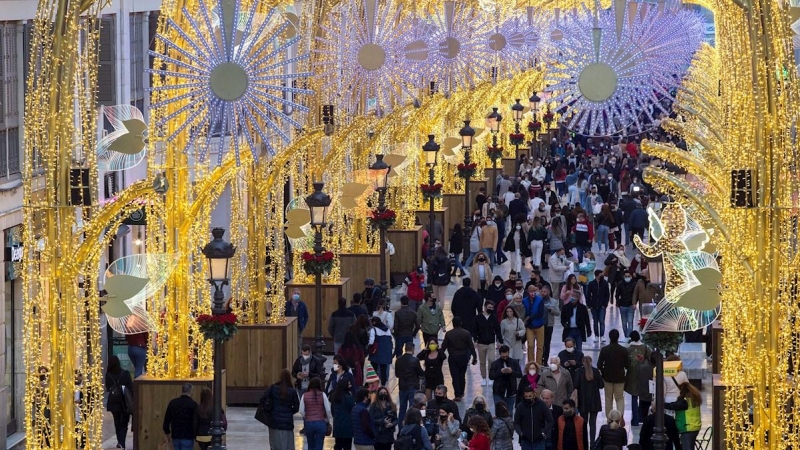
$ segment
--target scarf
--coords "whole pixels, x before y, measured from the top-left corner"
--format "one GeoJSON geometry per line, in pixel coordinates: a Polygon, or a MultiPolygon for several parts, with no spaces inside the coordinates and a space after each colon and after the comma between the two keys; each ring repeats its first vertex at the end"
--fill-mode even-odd
{"type": "Polygon", "coordinates": [[[535,375],[531,376],[530,374],[526,374],[527,379],[531,387],[534,391],[537,387],[537,383],[539,378],[539,374],[538,373],[535,375]]]}
{"type": "Polygon", "coordinates": [[[630,265],[630,261],[623,252],[614,251],[614,255],[618,258],[619,264],[627,269],[630,265]]]}

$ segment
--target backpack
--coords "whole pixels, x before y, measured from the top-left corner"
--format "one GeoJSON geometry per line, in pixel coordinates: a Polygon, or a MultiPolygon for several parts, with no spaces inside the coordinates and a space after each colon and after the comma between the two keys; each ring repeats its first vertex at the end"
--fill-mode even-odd
{"type": "Polygon", "coordinates": [[[111,378],[114,384],[109,393],[109,400],[113,399],[114,401],[122,404],[124,413],[129,414],[133,414],[133,401],[132,394],[129,389],[126,389],[120,382],[120,375],[115,379],[111,378]]]}
{"type": "Polygon", "coordinates": [[[424,448],[423,446],[421,426],[416,424],[409,434],[405,434],[401,430],[394,444],[394,450],[420,450],[424,448]]]}

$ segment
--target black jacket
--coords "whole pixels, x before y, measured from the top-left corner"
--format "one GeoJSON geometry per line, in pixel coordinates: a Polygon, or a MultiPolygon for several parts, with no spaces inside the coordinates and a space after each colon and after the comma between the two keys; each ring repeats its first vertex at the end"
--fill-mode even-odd
{"type": "Polygon", "coordinates": [[[635,287],[638,280],[632,278],[630,282],[623,281],[624,279],[617,284],[615,294],[616,299],[618,307],[629,307],[633,306],[633,299],[635,287]]]}
{"type": "Polygon", "coordinates": [[[434,398],[428,402],[426,406],[426,410],[431,412],[430,414],[434,416],[434,417],[438,417],[438,411],[443,407],[447,408],[453,415],[456,420],[462,422],[458,406],[454,401],[449,399],[445,399],[441,404],[434,398]]]}
{"type": "Polygon", "coordinates": [[[516,217],[519,213],[527,216],[527,207],[524,202],[520,199],[515,199],[510,202],[508,206],[509,210],[509,216],[512,218],[516,217]]]}
{"type": "Polygon", "coordinates": [[[343,343],[345,334],[356,320],[354,313],[346,308],[340,308],[332,313],[329,321],[328,328],[329,334],[333,337],[333,341],[337,343],[343,343]]]}
{"type": "Polygon", "coordinates": [[[462,321],[462,327],[470,333],[476,333],[476,316],[482,313],[482,300],[480,296],[476,291],[469,287],[462,287],[454,293],[451,303],[451,311],[454,317],[459,317],[462,321]]]}
{"type": "Polygon", "coordinates": [[[586,306],[590,308],[604,308],[608,307],[609,301],[609,286],[608,282],[604,277],[601,281],[596,278],[588,283],[587,290],[586,306]]]}
{"type": "Polygon", "coordinates": [[[535,398],[532,404],[528,405],[523,401],[515,407],[514,418],[514,422],[515,430],[519,436],[520,442],[524,441],[532,443],[544,441],[551,433],[554,423],[552,415],[543,401],[535,398]]]}
{"type": "Polygon", "coordinates": [[[492,281],[492,283],[487,286],[486,291],[486,299],[491,302],[495,304],[496,307],[499,303],[505,299],[505,291],[506,287],[501,277],[496,275],[492,281]],[[498,288],[494,283],[498,281],[502,282],[498,288]]]}
{"type": "Polygon", "coordinates": [[[420,379],[425,374],[420,364],[420,360],[412,354],[403,354],[395,360],[395,374],[398,380],[399,390],[402,391],[415,390],[419,388],[420,383],[420,379]]]}
{"type": "Polygon", "coordinates": [[[574,386],[577,391],[578,402],[581,406],[580,409],[582,414],[593,412],[598,412],[602,410],[602,405],[601,401],[600,390],[604,388],[604,382],[601,374],[598,369],[592,368],[593,374],[592,381],[586,379],[584,368],[577,372],[573,381],[574,386]]]}
{"type": "MultiPolygon", "coordinates": [[[[130,372],[123,370],[118,374],[112,374],[107,372],[105,376],[105,386],[106,392],[111,392],[118,385],[133,394],[133,384],[130,372]]],[[[125,411],[124,400],[122,397],[109,396],[108,399],[106,409],[111,412],[121,412],[125,411]]]]}
{"type": "MultiPolygon", "coordinates": [[[[324,381],[326,377],[326,372],[323,364],[317,358],[312,355],[309,364],[309,379],[317,377],[322,381],[324,381]]],[[[301,361],[303,357],[299,356],[295,361],[292,367],[291,375],[296,379],[295,387],[299,389],[302,381],[297,377],[298,373],[302,372],[302,365],[301,361]]]]}
{"type": "Polygon", "coordinates": [[[601,372],[606,383],[623,383],[627,380],[625,378],[626,370],[629,364],[629,357],[627,349],[615,341],[600,349],[597,363],[597,367],[601,372]]]}
{"type": "Polygon", "coordinates": [[[467,354],[471,355],[473,359],[477,358],[477,354],[472,339],[471,333],[466,330],[463,328],[454,328],[446,332],[441,346],[440,351],[444,352],[446,351],[449,357],[467,354]]]}
{"type": "Polygon", "coordinates": [[[493,381],[492,391],[494,395],[502,397],[512,397],[516,395],[517,391],[517,379],[522,377],[522,373],[520,369],[520,365],[518,360],[511,358],[505,360],[499,358],[491,363],[489,371],[489,379],[493,381]],[[512,369],[512,373],[502,373],[501,371],[504,367],[508,367],[512,369]]]}
{"type": "Polygon", "coordinates": [[[270,427],[279,430],[293,430],[294,426],[294,421],[293,417],[299,410],[300,405],[298,395],[295,389],[290,387],[286,389],[284,396],[281,396],[281,389],[280,385],[276,383],[269,387],[265,392],[262,401],[268,396],[271,400],[273,410],[269,413],[270,419],[270,427]]]}
{"type": "Polygon", "coordinates": [[[487,318],[483,313],[478,314],[475,320],[476,326],[476,330],[473,336],[476,343],[484,345],[490,345],[496,342],[502,343],[503,340],[499,324],[496,314],[492,311],[487,318]]]}
{"type": "MultiPolygon", "coordinates": [[[[680,435],[675,420],[671,415],[664,414],[664,423],[668,439],[666,445],[665,450],[682,450],[682,446],[680,440],[680,435]]],[[[649,414],[643,421],[639,439],[639,444],[642,450],[653,450],[653,446],[652,437],[654,432],[655,418],[655,414],[649,414]]]]}
{"type": "Polygon", "coordinates": [[[185,439],[194,440],[196,436],[195,433],[193,420],[197,404],[189,395],[182,395],[170,401],[165,413],[163,423],[163,430],[165,434],[169,434],[172,439],[185,439]]]}
{"type": "Polygon", "coordinates": [[[570,302],[563,306],[561,314],[561,323],[564,328],[562,334],[562,341],[568,337],[573,310],[575,310],[576,316],[576,324],[581,334],[582,340],[585,342],[587,338],[592,335],[591,328],[591,322],[587,307],[579,302],[574,303],[570,302]]]}
{"type": "Polygon", "coordinates": [[[408,306],[402,307],[394,313],[394,325],[393,323],[395,337],[410,337],[415,335],[419,330],[417,322],[417,314],[408,306]]]}
{"type": "Polygon", "coordinates": [[[615,446],[621,449],[627,446],[627,433],[624,427],[620,427],[612,430],[609,424],[605,424],[599,429],[598,438],[601,442],[599,448],[603,449],[608,446],[615,446]]]}
{"type": "Polygon", "coordinates": [[[438,254],[432,258],[432,270],[433,276],[431,285],[445,286],[449,285],[451,277],[451,269],[450,258],[446,255],[438,254]]]}
{"type": "Polygon", "coordinates": [[[460,233],[454,232],[451,235],[449,242],[449,253],[454,254],[456,258],[460,258],[460,256],[463,251],[463,241],[464,237],[460,233]]]}

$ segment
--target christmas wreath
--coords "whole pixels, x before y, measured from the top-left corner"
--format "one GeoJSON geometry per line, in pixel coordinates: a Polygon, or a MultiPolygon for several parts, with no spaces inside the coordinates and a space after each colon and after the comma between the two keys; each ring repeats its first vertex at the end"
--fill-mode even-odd
{"type": "Polygon", "coordinates": [[[198,324],[201,332],[206,339],[211,340],[218,339],[226,341],[232,338],[237,333],[237,316],[231,312],[226,314],[214,315],[203,314],[197,317],[196,321],[198,324]]]}
{"type": "Polygon", "coordinates": [[[332,269],[335,256],[332,252],[326,251],[317,257],[315,253],[307,252],[302,252],[303,268],[307,275],[313,275],[329,273],[332,269]]]}
{"type": "Polygon", "coordinates": [[[525,135],[522,133],[511,133],[509,136],[510,144],[513,145],[523,145],[525,141],[525,135]]]}
{"type": "Polygon", "coordinates": [[[368,218],[370,225],[375,228],[380,228],[382,227],[387,229],[394,225],[396,221],[396,214],[393,210],[386,208],[382,213],[377,209],[372,210],[369,215],[368,218]]]}
{"type": "MultiPolygon", "coordinates": [[[[683,333],[679,332],[657,331],[650,331],[642,333],[642,342],[654,351],[669,352],[676,353],[680,345],[683,341],[683,333]]],[[[639,324],[641,329],[644,329],[648,318],[642,318],[639,324]]]]}
{"type": "Polygon", "coordinates": [[[443,185],[439,183],[435,184],[424,184],[420,185],[424,201],[428,201],[432,199],[437,199],[442,197],[442,191],[443,185]]]}
{"type": "Polygon", "coordinates": [[[544,122],[548,124],[548,125],[554,121],[554,115],[551,111],[547,111],[543,116],[543,118],[544,122]]]}
{"type": "Polygon", "coordinates": [[[459,177],[465,179],[473,177],[475,175],[477,166],[474,162],[467,165],[463,163],[459,163],[457,167],[459,177]]]}
{"type": "Polygon", "coordinates": [[[527,127],[530,132],[538,132],[541,130],[542,124],[537,120],[536,120],[529,122],[529,123],[527,127]]]}
{"type": "Polygon", "coordinates": [[[503,147],[499,146],[496,146],[492,145],[487,148],[487,152],[490,159],[494,162],[499,159],[503,158],[503,147]]]}

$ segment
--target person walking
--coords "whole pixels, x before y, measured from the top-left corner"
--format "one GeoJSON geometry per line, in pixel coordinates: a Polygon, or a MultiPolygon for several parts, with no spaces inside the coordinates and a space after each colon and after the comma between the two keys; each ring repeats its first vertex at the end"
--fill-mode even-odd
{"type": "Polygon", "coordinates": [[[517,388],[516,403],[518,406],[524,399],[524,392],[529,387],[533,389],[538,397],[543,389],[542,372],[539,364],[534,361],[529,361],[525,366],[523,370],[523,377],[521,377],[517,388]]]}
{"type": "Polygon", "coordinates": [[[502,345],[499,349],[500,357],[492,362],[489,371],[489,379],[493,381],[492,390],[495,405],[497,406],[503,401],[506,406],[506,411],[509,417],[513,415],[513,409],[516,403],[517,383],[517,379],[522,378],[522,374],[519,361],[510,357],[510,348],[506,345],[502,345]]]}
{"type": "Polygon", "coordinates": [[[558,356],[551,356],[547,369],[543,370],[541,384],[545,389],[553,392],[554,398],[553,400],[556,405],[560,405],[565,400],[571,398],[574,388],[571,374],[567,371],[562,370],[561,362],[558,356]]]}
{"type": "Polygon", "coordinates": [[[471,288],[471,278],[462,278],[462,287],[455,292],[450,305],[452,316],[461,318],[463,328],[473,334],[476,332],[476,318],[482,313],[482,306],[484,302],[482,298],[475,290],[471,288]]]}
{"type": "MultiPolygon", "coordinates": [[[[127,353],[131,362],[134,366],[134,378],[138,377],[144,373],[146,368],[148,357],[148,346],[149,332],[141,332],[143,333],[126,334],[125,337],[128,349],[127,353]]],[[[137,316],[133,315],[129,317],[128,327],[135,325],[130,321],[139,322],[143,321],[137,316]]]]}
{"type": "Polygon", "coordinates": [[[352,370],[356,386],[363,386],[363,368],[365,359],[365,355],[363,347],[357,340],[356,335],[353,331],[348,331],[345,335],[344,342],[337,354],[343,358],[347,362],[347,366],[352,370]]]}
{"type": "Polygon", "coordinates": [[[480,294],[481,299],[486,298],[488,285],[493,278],[492,267],[485,251],[482,251],[478,253],[474,263],[470,270],[470,277],[473,288],[480,294]]]}
{"type": "Polygon", "coordinates": [[[411,308],[415,311],[418,309],[425,297],[425,275],[422,266],[419,266],[407,276],[403,282],[407,288],[407,296],[409,296],[411,308]]]}
{"type": "Polygon", "coordinates": [[[477,355],[470,332],[462,328],[462,321],[460,317],[453,317],[452,324],[454,328],[446,332],[442,344],[441,351],[448,353],[448,362],[452,379],[455,399],[455,401],[460,401],[463,397],[466,386],[466,373],[471,355],[473,365],[477,364],[477,355]]]}
{"type": "Polygon", "coordinates": [[[300,401],[299,412],[304,421],[305,436],[307,441],[308,450],[322,450],[328,424],[332,415],[328,398],[322,391],[322,384],[320,378],[312,378],[309,382],[307,390],[302,396],[300,401]]]}
{"type": "Polygon", "coordinates": [[[609,302],[609,285],[605,278],[602,270],[595,270],[595,279],[588,283],[587,288],[587,298],[586,303],[592,315],[592,320],[594,329],[595,345],[599,343],[606,344],[605,335],[605,320],[606,312],[609,302]]]}
{"type": "Polygon", "coordinates": [[[398,381],[399,395],[399,404],[398,421],[402,423],[409,405],[413,405],[413,398],[420,385],[420,380],[424,375],[419,359],[414,354],[414,342],[408,342],[404,344],[404,354],[395,360],[395,375],[398,381]]]}
{"type": "Polygon", "coordinates": [[[449,240],[449,253],[453,256],[452,261],[454,263],[450,265],[452,266],[451,276],[456,276],[456,269],[460,270],[458,276],[465,276],[467,271],[461,261],[463,250],[463,244],[462,227],[460,223],[456,223],[453,227],[453,230],[449,240]]]}
{"type": "Polygon", "coordinates": [[[293,289],[289,299],[285,305],[285,317],[297,317],[298,336],[301,336],[308,322],[309,318],[308,310],[306,304],[301,300],[300,291],[298,288],[293,289]]]}
{"type": "Polygon", "coordinates": [[[335,440],[334,446],[334,450],[351,450],[354,433],[354,427],[352,419],[351,412],[355,405],[355,399],[351,392],[353,387],[348,379],[342,379],[337,383],[336,387],[330,397],[331,408],[333,423],[332,430],[332,434],[335,440]]]}
{"type": "Polygon", "coordinates": [[[374,450],[375,438],[375,433],[373,429],[372,422],[368,407],[370,400],[370,393],[368,389],[362,387],[357,391],[356,398],[356,403],[351,412],[351,421],[353,425],[353,443],[356,450],[374,450]]]}
{"type": "Polygon", "coordinates": [[[564,275],[569,268],[570,264],[565,255],[565,249],[562,247],[554,252],[550,257],[548,262],[549,268],[549,280],[555,292],[560,292],[560,288],[563,281],[564,275]]]}
{"type": "Polygon", "coordinates": [[[580,213],[577,215],[576,222],[571,229],[574,236],[575,246],[577,250],[578,262],[583,262],[583,256],[585,252],[591,251],[592,245],[594,238],[594,227],[587,219],[585,213],[580,213]]]}
{"type": "Polygon", "coordinates": [[[655,364],[654,355],[651,351],[650,357],[640,363],[638,370],[637,391],[639,410],[639,417],[643,418],[648,416],[653,397],[650,391],[650,383],[653,379],[655,364]]]}
{"type": "Polygon", "coordinates": [[[270,420],[268,424],[269,430],[269,444],[271,450],[294,449],[294,424],[293,415],[299,411],[300,405],[298,394],[296,390],[292,385],[291,374],[288,369],[282,369],[278,381],[269,387],[265,392],[260,401],[261,405],[271,404],[270,420]]]}
{"type": "Polygon", "coordinates": [[[344,335],[356,321],[356,317],[354,313],[347,309],[347,303],[345,298],[340,298],[338,302],[338,309],[331,314],[328,324],[328,332],[333,338],[334,354],[336,354],[344,341],[344,335]]]}
{"type": "Polygon", "coordinates": [[[389,367],[393,358],[392,338],[388,327],[377,317],[372,317],[369,342],[369,360],[377,372],[382,385],[386,385],[388,381],[389,371],[389,367]]]}
{"type": "MultiPolygon", "coordinates": [[[[493,269],[495,261],[495,251],[499,239],[498,228],[492,215],[489,215],[486,219],[485,225],[482,227],[480,237],[480,244],[481,252],[487,257],[489,268],[493,269]]],[[[486,279],[491,280],[491,274],[486,279]]],[[[477,257],[480,258],[480,252],[477,257]]]]}
{"type": "Polygon", "coordinates": [[[535,216],[529,229],[527,238],[531,251],[531,264],[534,269],[540,269],[542,265],[543,259],[544,242],[547,240],[547,230],[542,223],[542,217],[538,216],[535,216]]]}
{"type": "Polygon", "coordinates": [[[557,423],[557,450],[590,450],[586,430],[586,422],[583,417],[577,415],[576,404],[574,400],[567,399],[562,402],[562,408],[563,412],[557,423]]]}
{"type": "Polygon", "coordinates": [[[544,363],[549,359],[551,348],[552,337],[554,326],[556,322],[556,317],[561,316],[561,307],[560,302],[558,299],[551,296],[551,287],[545,284],[540,287],[540,294],[545,308],[546,318],[544,332],[544,347],[541,362],[544,363]]]}
{"type": "Polygon", "coordinates": [[[509,410],[507,403],[503,400],[495,401],[495,415],[489,435],[494,450],[513,450],[513,442],[514,424],[512,414],[509,410]]]}
{"type": "Polygon", "coordinates": [[[604,381],[605,405],[605,413],[608,418],[612,410],[612,403],[616,403],[617,412],[625,410],[624,389],[626,371],[629,363],[629,359],[627,349],[618,343],[619,333],[617,329],[612,329],[609,333],[610,343],[606,346],[602,347],[599,354],[597,366],[601,373],[604,381]]]}
{"type": "Polygon", "coordinates": [[[627,445],[627,432],[623,425],[623,420],[621,412],[615,409],[609,411],[607,414],[607,423],[602,426],[599,432],[598,440],[600,441],[598,448],[604,449],[611,445],[621,449],[627,445]]]}
{"type": "Polygon", "coordinates": [[[517,222],[513,226],[511,231],[505,239],[503,250],[510,253],[511,257],[511,269],[521,273],[524,259],[531,256],[531,250],[521,223],[517,222]]]}
{"type": "Polygon", "coordinates": [[[474,416],[468,423],[468,427],[473,436],[469,440],[468,444],[462,443],[461,446],[462,449],[477,450],[490,450],[491,443],[490,434],[490,426],[484,418],[480,416],[474,416]]]}
{"type": "Polygon", "coordinates": [[[539,361],[544,353],[544,329],[546,317],[546,311],[543,299],[538,293],[536,285],[529,285],[526,297],[523,300],[525,318],[526,334],[529,360],[539,361]]]}
{"type": "Polygon", "coordinates": [[[680,394],[677,400],[673,402],[665,403],[664,409],[675,411],[675,420],[680,436],[681,444],[684,449],[691,449],[695,448],[697,437],[702,426],[702,418],[700,408],[702,399],[700,393],[692,384],[687,381],[680,384],[679,387],[680,394]]]}
{"type": "Polygon", "coordinates": [[[357,386],[354,375],[349,370],[348,364],[344,357],[338,354],[333,356],[333,362],[330,376],[328,377],[328,381],[325,388],[325,393],[330,396],[342,380],[347,380],[353,388],[351,393],[355,393],[355,387],[357,386]]]}
{"type": "Polygon", "coordinates": [[[630,343],[628,347],[628,369],[626,372],[625,386],[623,390],[631,396],[631,426],[638,426],[646,415],[640,414],[639,401],[638,393],[642,390],[638,387],[639,379],[639,371],[644,363],[650,359],[651,352],[649,348],[640,341],[640,336],[638,331],[633,330],[630,335],[630,343]]]}
{"type": "Polygon", "coordinates": [[[383,298],[376,300],[376,306],[371,316],[379,318],[384,325],[391,331],[394,325],[394,318],[387,304],[387,299],[383,298]]]}
{"type": "MultiPolygon", "coordinates": [[[[191,397],[192,391],[192,385],[186,382],[182,387],[180,396],[170,401],[168,405],[165,413],[162,427],[167,439],[172,441],[173,450],[191,450],[194,448],[195,434],[193,419],[195,415],[195,411],[198,405],[191,397]]],[[[124,448],[124,436],[123,441],[118,444],[118,448],[124,448]]]]}
{"type": "Polygon", "coordinates": [[[444,331],[445,327],[445,322],[443,312],[441,308],[437,303],[436,297],[429,295],[426,300],[426,304],[417,310],[417,322],[422,330],[424,343],[434,340],[438,343],[438,335],[439,331],[444,331]]]}
{"type": "Polygon", "coordinates": [[[300,396],[302,396],[308,388],[309,382],[313,378],[325,379],[325,369],[323,363],[311,353],[311,346],[305,343],[302,347],[301,355],[296,359],[292,367],[291,375],[296,379],[295,386],[300,396]]]}
{"type": "Polygon", "coordinates": [[[515,408],[514,419],[514,424],[515,430],[519,436],[519,442],[522,450],[545,450],[545,437],[550,435],[553,427],[553,418],[544,403],[536,397],[534,391],[531,387],[527,387],[524,392],[523,401],[515,408]]]}
{"type": "Polygon", "coordinates": [[[523,353],[523,342],[526,334],[524,322],[518,316],[513,307],[507,306],[504,311],[504,317],[500,324],[500,329],[502,337],[501,343],[510,348],[510,357],[518,362],[522,363],[523,353]]]}
{"type": "Polygon", "coordinates": [[[483,312],[476,317],[476,329],[473,336],[477,350],[483,386],[487,386],[492,382],[487,377],[487,367],[495,360],[495,350],[502,340],[499,323],[494,312],[494,304],[486,300],[483,308],[483,312]]]}
{"type": "MultiPolygon", "coordinates": [[[[207,450],[211,444],[211,437],[210,432],[212,424],[213,412],[213,392],[207,387],[203,386],[201,389],[200,402],[195,409],[195,413],[193,419],[193,425],[195,437],[200,450],[207,450]]],[[[223,430],[227,430],[227,421],[224,410],[221,411],[221,418],[223,430]]]]}
{"type": "Polygon", "coordinates": [[[579,405],[581,414],[586,420],[588,424],[588,431],[590,443],[590,448],[594,448],[596,437],[597,439],[597,417],[602,408],[600,394],[600,390],[604,388],[604,383],[599,370],[592,366],[592,358],[588,355],[584,355],[582,362],[582,369],[576,373],[575,380],[575,388],[577,392],[577,404],[579,405]]]}
{"type": "Polygon", "coordinates": [[[620,312],[623,332],[625,338],[628,339],[633,328],[633,321],[636,305],[634,299],[634,292],[638,281],[633,278],[633,274],[629,272],[625,272],[623,276],[623,280],[618,283],[615,290],[615,299],[620,312]]]}
{"type": "Polygon", "coordinates": [[[577,291],[573,290],[568,303],[562,307],[561,321],[563,328],[562,337],[562,341],[572,337],[578,352],[582,352],[582,344],[592,335],[591,324],[587,307],[583,304],[579,302],[579,296],[582,296],[582,291],[577,291]]]}
{"type": "Polygon", "coordinates": [[[430,339],[428,344],[416,357],[424,363],[425,367],[424,371],[425,395],[430,399],[434,388],[444,384],[443,365],[446,358],[445,353],[439,350],[438,341],[435,339],[430,339]]]}
{"type": "Polygon", "coordinates": [[[417,321],[417,313],[409,307],[409,297],[404,295],[400,299],[401,308],[394,313],[393,331],[395,343],[395,357],[399,357],[402,354],[405,344],[413,341],[419,330],[419,325],[417,321]]]}
{"type": "MultiPolygon", "coordinates": [[[[131,416],[130,405],[126,405],[128,399],[132,399],[133,389],[133,382],[129,372],[122,369],[119,359],[116,355],[110,355],[104,382],[105,390],[108,394],[106,406],[106,410],[112,413],[117,443],[117,448],[125,449],[128,424],[131,416]],[[126,398],[126,389],[129,394],[126,398]]],[[[191,422],[192,415],[190,413],[187,419],[191,422]]],[[[193,441],[194,435],[188,438],[193,441]]],[[[166,434],[169,435],[169,431],[164,430],[166,434]]],[[[179,436],[179,440],[184,438],[179,436]]],[[[176,450],[181,449],[176,447],[176,450]]]]}
{"type": "Polygon", "coordinates": [[[398,424],[397,409],[386,387],[380,387],[377,392],[376,399],[369,405],[369,411],[372,422],[372,427],[376,431],[375,442],[375,450],[391,450],[395,439],[394,435],[398,424]]]}
{"type": "Polygon", "coordinates": [[[466,410],[461,426],[461,430],[467,433],[467,440],[469,440],[473,437],[473,433],[469,425],[474,418],[478,417],[482,418],[488,423],[490,428],[493,421],[491,413],[487,408],[485,396],[481,395],[476,395],[473,399],[471,407],[466,410]]]}
{"type": "Polygon", "coordinates": [[[451,266],[449,256],[446,250],[442,246],[436,247],[436,249],[431,259],[431,265],[430,269],[432,274],[431,284],[434,291],[435,297],[443,302],[445,301],[447,288],[450,283],[451,266]]]}

